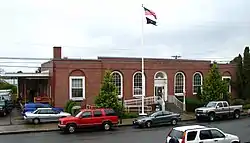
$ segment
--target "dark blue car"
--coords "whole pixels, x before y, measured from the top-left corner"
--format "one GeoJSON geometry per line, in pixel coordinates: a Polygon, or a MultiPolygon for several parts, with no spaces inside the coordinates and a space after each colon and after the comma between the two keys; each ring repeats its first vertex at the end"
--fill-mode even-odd
{"type": "Polygon", "coordinates": [[[49,104],[37,103],[26,103],[24,106],[24,108],[22,114],[23,116],[25,113],[26,112],[32,112],[36,110],[38,108],[53,108],[53,110],[58,111],[63,111],[63,108],[59,108],[53,107],[49,104]]]}

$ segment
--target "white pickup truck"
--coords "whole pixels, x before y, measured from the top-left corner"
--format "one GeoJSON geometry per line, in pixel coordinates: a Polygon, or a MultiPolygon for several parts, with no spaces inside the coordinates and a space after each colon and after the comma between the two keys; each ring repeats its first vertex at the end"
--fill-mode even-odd
{"type": "Polygon", "coordinates": [[[203,118],[207,118],[210,120],[208,121],[213,121],[217,118],[223,118],[234,117],[236,119],[240,118],[240,115],[243,110],[242,109],[243,105],[241,105],[229,106],[228,102],[226,101],[211,101],[204,107],[196,108],[195,111],[196,119],[199,120],[203,118]]]}

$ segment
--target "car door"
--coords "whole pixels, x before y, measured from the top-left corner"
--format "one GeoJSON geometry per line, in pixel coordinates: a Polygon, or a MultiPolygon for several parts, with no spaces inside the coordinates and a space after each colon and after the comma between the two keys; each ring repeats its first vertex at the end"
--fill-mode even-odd
{"type": "Polygon", "coordinates": [[[50,109],[48,111],[48,121],[58,121],[59,117],[58,112],[54,111],[56,110],[50,109]]]}
{"type": "Polygon", "coordinates": [[[202,143],[215,143],[215,141],[214,141],[210,130],[208,129],[204,129],[206,130],[200,130],[199,135],[199,142],[202,143]]]}
{"type": "Polygon", "coordinates": [[[224,135],[225,134],[220,131],[216,129],[211,129],[211,133],[214,141],[217,143],[227,143],[231,141],[225,138],[227,137],[224,135]]]}
{"type": "Polygon", "coordinates": [[[93,120],[92,120],[94,125],[101,125],[104,119],[103,114],[101,110],[97,109],[98,110],[94,110],[93,113],[93,120]]]}
{"type": "Polygon", "coordinates": [[[195,131],[190,130],[192,131],[187,131],[187,138],[186,136],[187,143],[197,143],[197,139],[196,141],[197,137],[198,131],[193,130],[195,131]]]}
{"type": "Polygon", "coordinates": [[[216,107],[215,111],[217,116],[222,116],[224,112],[224,110],[223,112],[224,108],[222,102],[219,102],[216,107]]]}
{"type": "Polygon", "coordinates": [[[229,107],[229,106],[227,102],[223,102],[223,109],[224,115],[229,115],[229,110],[230,112],[229,107]]]}
{"type": "Polygon", "coordinates": [[[47,109],[43,109],[38,112],[38,117],[41,123],[42,122],[48,122],[49,121],[48,110],[47,109]]]}
{"type": "Polygon", "coordinates": [[[162,114],[162,123],[165,124],[170,122],[172,118],[173,117],[171,113],[167,111],[163,111],[162,114]]]}
{"type": "Polygon", "coordinates": [[[80,117],[80,126],[84,127],[93,126],[92,115],[92,111],[84,111],[80,117]]]}
{"type": "Polygon", "coordinates": [[[154,124],[160,124],[164,123],[164,118],[163,113],[164,112],[160,111],[156,113],[153,119],[152,119],[154,124]]]}

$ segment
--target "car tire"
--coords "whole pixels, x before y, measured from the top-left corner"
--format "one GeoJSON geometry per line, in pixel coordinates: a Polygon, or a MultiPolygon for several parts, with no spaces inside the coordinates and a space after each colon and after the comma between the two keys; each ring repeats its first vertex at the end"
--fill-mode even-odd
{"type": "Polygon", "coordinates": [[[239,111],[235,111],[234,113],[234,117],[235,119],[239,119],[240,117],[240,112],[239,111]]]}
{"type": "Polygon", "coordinates": [[[209,121],[212,122],[215,120],[215,114],[213,113],[209,113],[208,118],[209,116],[209,121]]]}
{"type": "Polygon", "coordinates": [[[152,122],[151,121],[147,121],[146,123],[145,121],[145,127],[147,128],[151,128],[152,126],[152,122]]]}
{"type": "Polygon", "coordinates": [[[76,132],[76,125],[74,124],[70,124],[68,125],[67,125],[66,129],[67,133],[68,133],[72,134],[76,132]]]}
{"type": "Polygon", "coordinates": [[[110,131],[112,128],[112,123],[108,122],[104,122],[102,125],[104,130],[106,131],[110,131]]]}
{"type": "Polygon", "coordinates": [[[38,123],[39,125],[40,121],[38,118],[34,118],[36,119],[33,119],[33,123],[37,125],[38,123]]]}
{"type": "Polygon", "coordinates": [[[172,119],[171,122],[172,125],[177,125],[178,121],[177,119],[172,119]]]}

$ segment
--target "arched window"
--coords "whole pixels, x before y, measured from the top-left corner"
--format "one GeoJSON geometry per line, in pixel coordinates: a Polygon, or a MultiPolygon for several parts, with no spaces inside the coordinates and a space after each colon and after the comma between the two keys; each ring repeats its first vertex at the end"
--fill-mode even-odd
{"type": "Polygon", "coordinates": [[[117,88],[118,90],[118,96],[120,99],[123,95],[123,78],[121,73],[117,71],[113,71],[115,72],[112,72],[113,82],[117,88]]]}
{"type": "Polygon", "coordinates": [[[143,87],[142,82],[142,73],[140,72],[136,72],[133,76],[133,96],[142,96],[142,87],[143,89],[142,85],[143,87]]]}
{"type": "Polygon", "coordinates": [[[194,72],[193,79],[193,94],[194,94],[198,93],[199,89],[199,87],[201,91],[202,82],[203,78],[202,80],[202,74],[200,72],[196,72],[195,74],[194,72]]]}
{"type": "Polygon", "coordinates": [[[175,76],[175,81],[174,79],[175,85],[174,83],[175,86],[175,90],[174,88],[175,94],[176,95],[182,95],[184,93],[185,87],[185,75],[181,72],[177,72],[175,76]]]}

